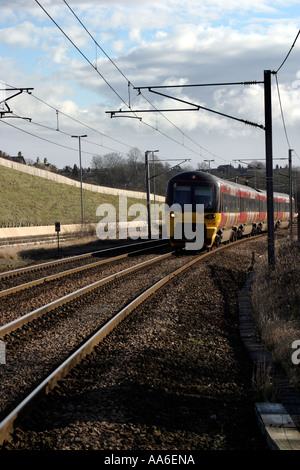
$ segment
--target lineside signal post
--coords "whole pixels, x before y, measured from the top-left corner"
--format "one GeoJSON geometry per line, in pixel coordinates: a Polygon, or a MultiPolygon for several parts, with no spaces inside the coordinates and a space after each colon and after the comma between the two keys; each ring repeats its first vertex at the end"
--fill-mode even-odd
{"type": "Polygon", "coordinates": [[[59,257],[59,240],[60,226],[60,222],[55,222],[55,230],[57,233],[57,243],[58,241],[57,250],[57,254],[59,257]]]}

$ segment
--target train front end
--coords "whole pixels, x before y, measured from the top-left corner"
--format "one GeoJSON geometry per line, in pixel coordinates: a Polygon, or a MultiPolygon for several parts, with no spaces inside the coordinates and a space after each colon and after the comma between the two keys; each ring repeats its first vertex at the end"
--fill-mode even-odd
{"type": "Polygon", "coordinates": [[[197,249],[200,245],[201,235],[203,240],[202,246],[210,247],[218,240],[218,229],[221,220],[220,207],[220,191],[217,178],[209,174],[197,171],[181,173],[171,178],[167,185],[166,203],[168,208],[168,214],[166,215],[167,233],[171,246],[178,250],[185,247],[188,249],[197,249]]]}

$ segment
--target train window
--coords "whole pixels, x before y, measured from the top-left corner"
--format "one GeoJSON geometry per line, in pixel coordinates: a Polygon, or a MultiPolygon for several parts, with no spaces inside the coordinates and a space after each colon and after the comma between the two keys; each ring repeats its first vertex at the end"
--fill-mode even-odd
{"type": "Polygon", "coordinates": [[[204,187],[205,186],[199,187],[195,186],[194,189],[194,203],[197,204],[204,204],[204,209],[207,210],[212,210],[213,206],[213,203],[212,186],[204,187]]]}
{"type": "Polygon", "coordinates": [[[233,213],[241,211],[240,210],[240,197],[238,196],[233,195],[225,193],[223,193],[223,211],[225,212],[229,212],[233,213]]]}
{"type": "Polygon", "coordinates": [[[181,205],[182,206],[185,204],[190,204],[191,202],[191,186],[187,185],[174,185],[173,192],[173,199],[172,203],[176,203],[181,205]]]}
{"type": "Polygon", "coordinates": [[[243,196],[241,196],[240,199],[240,212],[244,212],[245,210],[245,201],[243,196]]]}

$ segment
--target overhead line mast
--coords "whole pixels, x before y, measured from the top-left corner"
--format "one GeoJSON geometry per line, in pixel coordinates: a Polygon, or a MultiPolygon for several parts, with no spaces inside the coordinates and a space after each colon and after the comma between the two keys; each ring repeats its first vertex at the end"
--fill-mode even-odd
{"type": "MultiPolygon", "coordinates": [[[[274,211],[273,188],[273,161],[272,138],[272,115],[271,92],[271,73],[276,73],[269,70],[264,70],[264,81],[231,82],[229,83],[202,84],[188,85],[171,85],[136,87],[139,93],[141,89],[148,89],[148,91],[179,102],[192,106],[192,108],[174,109],[164,109],[164,111],[196,111],[203,109],[220,115],[232,119],[263,129],[265,132],[265,147],[266,169],[267,199],[268,227],[268,257],[269,267],[273,267],[275,263],[274,223],[274,211]],[[210,86],[239,85],[252,85],[255,84],[264,84],[264,90],[265,125],[258,124],[242,119],[231,116],[184,100],[155,91],[154,89],[210,86]]],[[[120,110],[118,111],[107,111],[112,117],[118,114],[133,112],[156,112],[152,110],[134,110],[126,111],[120,110]]]]}

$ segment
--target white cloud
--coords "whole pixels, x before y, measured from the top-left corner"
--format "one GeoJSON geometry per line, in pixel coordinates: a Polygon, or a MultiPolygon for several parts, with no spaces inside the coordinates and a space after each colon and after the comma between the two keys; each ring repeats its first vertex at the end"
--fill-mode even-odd
{"type": "MultiPolygon", "coordinates": [[[[255,0],[251,2],[244,0],[182,0],[167,0],[163,2],[155,0],[95,1],[72,0],[70,4],[95,38],[134,86],[209,83],[254,80],[263,80],[263,69],[275,69],[280,65],[297,33],[300,14],[294,14],[298,3],[293,0],[255,0]]],[[[165,113],[168,120],[153,113],[140,114],[144,122],[150,124],[157,132],[134,119],[110,119],[106,111],[125,107],[116,94],[128,102],[128,82],[95,45],[61,0],[40,0],[42,4],[93,64],[97,64],[97,71],[92,68],[56,27],[35,2],[29,3],[25,0],[15,0],[13,9],[9,0],[2,0],[0,6],[0,63],[3,80],[14,85],[34,86],[36,94],[65,112],[82,118],[85,122],[121,139],[144,148],[157,139],[167,149],[173,149],[173,143],[158,132],[159,130],[182,141],[180,130],[205,143],[208,148],[228,149],[230,145],[242,147],[242,138],[252,136],[254,144],[257,134],[260,146],[263,132],[206,111],[165,113]],[[111,88],[100,78],[99,73],[107,80],[111,88]]],[[[228,114],[259,123],[263,122],[263,86],[250,86],[167,89],[162,92],[228,114]]],[[[299,128],[299,87],[291,85],[299,80],[298,72],[299,44],[297,45],[279,76],[281,96],[287,125],[299,128]]],[[[44,123],[55,123],[55,112],[32,101],[15,100],[14,108],[44,123]]],[[[158,109],[185,106],[180,103],[156,96],[144,89],[143,93],[158,109]]],[[[130,88],[132,105],[139,109],[147,109],[150,104],[130,88]]],[[[273,92],[274,126],[282,129],[280,112],[275,87],[273,92]]],[[[177,145],[177,153],[188,150],[177,145]]]]}
{"type": "Polygon", "coordinates": [[[15,26],[1,29],[1,36],[0,41],[6,43],[6,44],[25,48],[26,47],[34,47],[38,44],[40,35],[40,30],[33,24],[28,22],[24,22],[15,26]]]}
{"type": "Polygon", "coordinates": [[[119,41],[114,41],[113,44],[112,48],[114,52],[120,53],[121,52],[125,49],[125,43],[126,45],[125,41],[121,40],[117,40],[119,41]]]}

